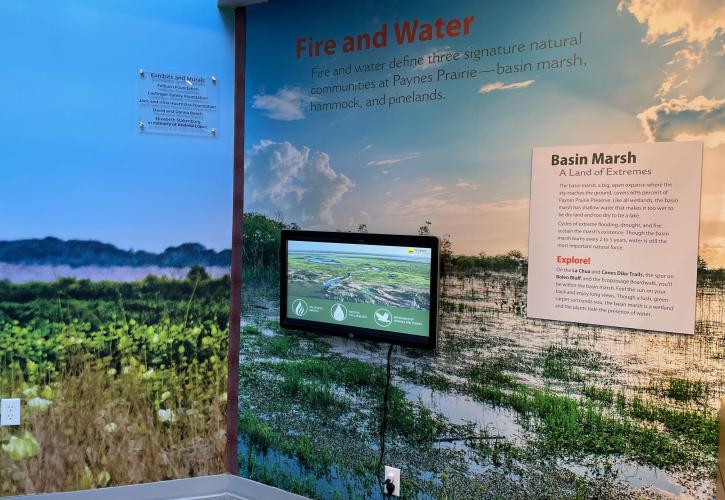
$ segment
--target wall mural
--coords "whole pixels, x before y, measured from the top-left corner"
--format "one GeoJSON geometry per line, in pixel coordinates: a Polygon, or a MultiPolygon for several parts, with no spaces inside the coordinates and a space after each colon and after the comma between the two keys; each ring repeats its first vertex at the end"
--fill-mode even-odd
{"type": "Polygon", "coordinates": [[[62,3],[9,1],[0,4],[0,18],[9,19],[0,35],[0,45],[16,48],[3,54],[5,71],[0,86],[3,97],[2,146],[3,163],[0,196],[0,398],[21,398],[21,426],[0,428],[0,495],[78,490],[224,472],[226,377],[231,211],[233,56],[233,13],[199,8],[195,2],[98,4],[74,0],[62,3]],[[215,74],[218,83],[219,129],[217,138],[145,134],[138,129],[140,68],[215,74]]]}
{"type": "Polygon", "coordinates": [[[725,6],[703,1],[655,0],[520,2],[351,2],[275,0],[248,8],[245,194],[245,291],[240,363],[239,474],[316,498],[378,498],[377,467],[386,346],[280,330],[277,320],[278,241],[281,228],[433,234],[442,237],[445,270],[440,349],[433,355],[403,348],[395,350],[385,464],[402,468],[402,493],[409,498],[603,498],[714,497],[718,404],[725,391],[725,214],[725,78],[723,72],[725,6]],[[534,146],[702,140],[704,149],[695,335],[686,336],[527,318],[527,243],[531,156],[534,146]]]}

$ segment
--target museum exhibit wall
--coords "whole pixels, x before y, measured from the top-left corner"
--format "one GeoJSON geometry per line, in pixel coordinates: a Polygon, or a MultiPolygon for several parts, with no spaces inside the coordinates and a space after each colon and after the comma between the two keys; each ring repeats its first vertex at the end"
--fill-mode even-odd
{"type": "MultiPolygon", "coordinates": [[[[719,400],[725,393],[724,337],[725,197],[725,79],[723,57],[725,7],[705,1],[497,2],[457,1],[342,2],[274,0],[247,8],[245,143],[245,271],[240,362],[239,474],[315,498],[376,498],[386,345],[279,329],[278,264],[279,231],[284,228],[437,235],[442,239],[444,268],[440,344],[435,353],[397,347],[393,356],[393,382],[384,463],[401,469],[403,496],[421,498],[683,497],[714,498],[719,400]],[[541,146],[619,145],[622,154],[673,147],[648,143],[691,141],[691,160],[674,164],[700,190],[698,165],[702,159],[701,199],[687,198],[695,213],[679,223],[691,230],[688,291],[681,303],[695,309],[689,335],[678,334],[668,325],[635,329],[527,317],[529,198],[540,186],[531,183],[532,151],[541,146]]],[[[380,288],[357,283],[368,296],[381,300],[402,295],[394,276],[380,288]]],[[[679,270],[668,251],[653,248],[652,256],[679,270]]],[[[635,270],[648,262],[624,260],[615,269],[635,270]]],[[[610,189],[597,180],[598,197],[612,197],[610,189]]],[[[615,171],[606,182],[633,182],[615,171]]],[[[320,278],[337,276],[332,269],[320,278]]]]}
{"type": "Polygon", "coordinates": [[[13,1],[0,4],[3,51],[0,206],[0,397],[21,399],[21,426],[0,426],[0,495],[86,489],[224,472],[226,367],[229,303],[233,135],[234,13],[218,10],[214,2],[174,1],[141,2],[13,1]],[[175,114],[151,109],[149,94],[164,78],[196,90],[203,76],[209,97],[202,127],[182,135],[154,125],[154,113],[173,118],[175,114]]]}

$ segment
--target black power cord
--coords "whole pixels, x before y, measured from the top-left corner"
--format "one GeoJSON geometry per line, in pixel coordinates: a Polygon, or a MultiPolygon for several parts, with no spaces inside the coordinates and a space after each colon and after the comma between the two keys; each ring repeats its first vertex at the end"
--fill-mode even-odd
{"type": "Polygon", "coordinates": [[[381,480],[381,473],[385,450],[385,435],[387,424],[388,411],[389,391],[391,383],[391,374],[392,362],[391,364],[392,355],[395,345],[390,344],[387,355],[386,382],[383,399],[382,418],[379,437],[380,441],[380,454],[377,469],[377,476],[383,498],[390,497],[395,488],[393,483],[388,479],[381,480]]]}

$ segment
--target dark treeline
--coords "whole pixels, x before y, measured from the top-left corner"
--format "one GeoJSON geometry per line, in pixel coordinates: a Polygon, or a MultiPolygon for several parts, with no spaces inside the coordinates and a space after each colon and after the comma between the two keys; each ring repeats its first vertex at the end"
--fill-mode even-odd
{"type": "Polygon", "coordinates": [[[699,282],[721,283],[725,282],[725,268],[719,268],[711,269],[706,261],[702,256],[698,256],[697,272],[698,280],[699,282]]]}
{"type": "Polygon", "coordinates": [[[490,256],[482,253],[477,256],[452,256],[449,268],[450,273],[455,274],[462,274],[479,272],[484,271],[517,272],[524,274],[527,272],[528,260],[519,250],[513,250],[503,254],[490,256]]]}
{"type": "MultiPolygon", "coordinates": [[[[178,268],[195,266],[208,267],[228,267],[231,260],[231,250],[215,251],[197,243],[188,243],[171,247],[158,254],[139,250],[122,250],[113,245],[91,240],[62,240],[52,237],[10,241],[0,241],[0,262],[19,264],[86,266],[128,266],[132,267],[153,266],[178,268]]],[[[245,274],[248,278],[276,280],[279,272],[281,230],[286,229],[301,229],[296,223],[285,223],[279,218],[274,219],[258,213],[247,213],[244,217],[244,249],[243,253],[245,274]]],[[[453,255],[450,235],[442,235],[441,240],[441,253],[443,274],[461,274],[485,271],[517,272],[525,274],[527,270],[527,258],[517,249],[503,254],[493,255],[480,254],[476,256],[453,255]]],[[[698,279],[717,282],[725,281],[725,269],[710,269],[706,261],[700,257],[698,261],[698,279]]],[[[432,234],[430,221],[426,221],[416,232],[423,235],[432,234]]],[[[357,231],[368,232],[368,226],[362,223],[357,231]]]]}
{"type": "Polygon", "coordinates": [[[151,266],[180,268],[194,265],[228,267],[232,256],[230,250],[215,251],[197,243],[187,243],[167,248],[159,254],[141,250],[122,250],[113,245],[93,240],[63,240],[53,237],[8,241],[0,241],[0,262],[29,265],[67,265],[72,267],[91,266],[105,267],[116,266],[138,267],[151,266]]]}
{"type": "MultiPolygon", "coordinates": [[[[246,277],[253,279],[266,278],[273,280],[278,278],[279,267],[281,230],[286,229],[301,229],[296,223],[286,224],[280,219],[275,220],[258,213],[245,214],[244,223],[244,264],[246,277]]],[[[482,253],[477,256],[461,256],[453,255],[451,249],[452,243],[449,235],[442,235],[441,240],[441,253],[442,269],[445,274],[455,274],[488,271],[526,272],[527,266],[527,258],[519,251],[514,250],[501,255],[489,256],[482,253]]],[[[416,231],[423,236],[431,234],[431,223],[427,221],[416,231]]],[[[358,228],[358,232],[368,232],[368,226],[362,223],[358,228]]]]}

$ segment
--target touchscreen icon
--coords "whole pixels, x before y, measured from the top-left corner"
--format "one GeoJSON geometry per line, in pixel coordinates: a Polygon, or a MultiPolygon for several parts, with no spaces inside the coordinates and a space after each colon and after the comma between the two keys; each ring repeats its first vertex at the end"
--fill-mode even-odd
{"type": "Polygon", "coordinates": [[[337,303],[332,306],[331,312],[331,316],[334,320],[339,322],[343,321],[347,318],[348,312],[346,307],[341,304],[337,303]]]}
{"type": "Polygon", "coordinates": [[[376,310],[374,314],[374,319],[377,325],[384,327],[388,327],[392,324],[393,318],[392,313],[386,309],[382,308],[376,310]]]}
{"type": "Polygon", "coordinates": [[[304,300],[300,299],[295,299],[292,304],[292,310],[295,315],[299,317],[305,316],[309,310],[307,304],[304,300]]]}

